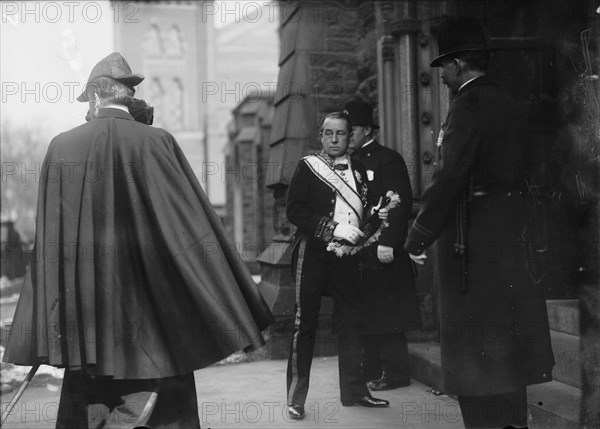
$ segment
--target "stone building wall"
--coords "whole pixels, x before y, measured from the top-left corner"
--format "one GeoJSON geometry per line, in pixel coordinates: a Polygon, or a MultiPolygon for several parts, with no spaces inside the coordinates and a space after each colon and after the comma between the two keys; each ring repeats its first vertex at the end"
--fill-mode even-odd
{"type": "Polygon", "coordinates": [[[142,72],[146,79],[138,88],[137,96],[146,100],[154,107],[154,126],[164,128],[174,135],[185,154],[200,183],[205,187],[205,183],[203,171],[206,160],[206,138],[205,134],[207,107],[200,96],[202,83],[207,80],[209,72],[209,47],[213,42],[212,21],[203,16],[200,3],[192,1],[169,2],[165,1],[149,2],[145,1],[133,4],[126,2],[112,2],[113,7],[120,10],[121,16],[127,16],[135,10],[135,18],[125,19],[114,27],[114,50],[122,53],[134,71],[142,72]]]}
{"type": "MultiPolygon", "coordinates": [[[[278,20],[276,14],[265,7],[260,15],[236,16],[236,20],[215,30],[215,64],[213,76],[204,85],[202,97],[211,107],[208,113],[208,141],[207,156],[212,174],[208,178],[207,192],[211,203],[216,207],[228,204],[225,196],[226,180],[222,180],[224,163],[223,153],[228,141],[226,127],[232,116],[232,112],[247,96],[258,91],[265,95],[272,94],[277,78],[277,59],[279,44],[277,32],[278,20]]],[[[250,2],[249,5],[257,5],[263,2],[250,2]]],[[[224,2],[220,2],[220,7],[224,8],[224,2]]],[[[230,9],[234,10],[233,1],[230,9]]],[[[253,10],[254,6],[247,9],[253,10]]]]}
{"type": "Polygon", "coordinates": [[[227,231],[233,238],[238,251],[253,273],[258,273],[257,258],[273,236],[272,221],[273,200],[272,195],[264,186],[270,132],[272,116],[272,94],[267,91],[261,95],[252,94],[245,98],[233,111],[233,118],[228,128],[229,138],[225,158],[226,188],[226,208],[224,223],[227,231]]]}

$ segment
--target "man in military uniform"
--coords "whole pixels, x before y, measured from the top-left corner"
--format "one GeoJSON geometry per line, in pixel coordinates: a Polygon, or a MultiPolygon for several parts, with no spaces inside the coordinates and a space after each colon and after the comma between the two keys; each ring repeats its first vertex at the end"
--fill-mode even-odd
{"type": "Polygon", "coordinates": [[[352,101],[344,106],[352,124],[352,133],[350,145],[353,160],[359,160],[365,165],[369,187],[377,197],[383,197],[389,190],[398,193],[401,203],[390,211],[388,219],[389,226],[381,231],[378,241],[363,250],[363,281],[366,302],[365,333],[363,340],[364,350],[362,367],[365,377],[373,380],[368,383],[369,390],[389,390],[410,385],[409,357],[405,332],[419,327],[421,322],[417,300],[412,262],[403,247],[412,207],[412,191],[406,165],[401,155],[397,152],[380,144],[372,137],[376,126],[373,122],[373,111],[368,103],[361,101],[352,101]]]}
{"type": "MultiPolygon", "coordinates": [[[[360,373],[360,347],[359,335],[362,328],[362,295],[360,277],[360,254],[339,255],[327,249],[329,245],[344,240],[349,243],[355,244],[363,234],[359,228],[369,212],[368,190],[365,170],[360,162],[351,160],[347,153],[351,127],[345,114],[336,112],[326,115],[321,126],[321,141],[323,149],[320,154],[307,156],[300,160],[289,186],[286,211],[289,221],[298,227],[292,259],[292,264],[296,283],[295,324],[291,342],[287,371],[288,414],[291,419],[303,419],[305,412],[304,406],[308,392],[310,372],[322,295],[327,294],[333,298],[339,317],[339,376],[341,402],[343,406],[358,405],[369,407],[386,407],[390,402],[372,397],[360,373]]],[[[381,210],[379,215],[382,219],[387,217],[387,210],[381,210]]]]}
{"type": "Polygon", "coordinates": [[[445,392],[457,395],[466,427],[486,427],[525,426],[527,422],[526,385],[550,381],[554,360],[551,348],[547,315],[542,285],[533,283],[528,271],[531,255],[529,219],[524,176],[526,165],[527,138],[519,105],[486,76],[489,51],[481,24],[473,18],[461,17],[442,22],[438,31],[439,55],[430,65],[442,68],[442,80],[450,89],[453,99],[438,141],[441,146],[441,158],[431,182],[423,194],[421,207],[404,246],[416,262],[423,263],[425,250],[439,238],[439,302],[441,337],[441,354],[445,392]]]}

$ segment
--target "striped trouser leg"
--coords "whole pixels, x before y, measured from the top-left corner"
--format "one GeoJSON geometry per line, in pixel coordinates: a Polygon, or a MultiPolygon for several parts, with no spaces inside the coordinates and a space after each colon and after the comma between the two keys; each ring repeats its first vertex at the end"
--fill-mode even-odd
{"type": "Polygon", "coordinates": [[[318,318],[321,303],[322,287],[324,276],[324,269],[323,262],[311,252],[310,245],[307,249],[307,242],[302,240],[297,251],[296,267],[295,274],[296,290],[295,319],[288,360],[287,379],[288,404],[304,405],[308,391],[310,372],[317,330],[318,318]]]}

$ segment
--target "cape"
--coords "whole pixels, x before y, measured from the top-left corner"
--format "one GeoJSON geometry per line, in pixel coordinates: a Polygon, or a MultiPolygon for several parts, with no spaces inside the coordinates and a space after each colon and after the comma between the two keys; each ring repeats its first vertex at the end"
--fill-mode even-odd
{"type": "Polygon", "coordinates": [[[96,376],[109,376],[119,379],[159,378],[188,373],[217,361],[240,349],[260,347],[265,344],[261,332],[275,321],[244,263],[230,240],[175,139],[167,131],[135,122],[127,112],[108,108],[102,110],[96,119],[55,137],[49,147],[42,169],[38,198],[35,251],[26,276],[9,335],[3,360],[21,365],[48,364],[73,370],[82,369],[96,376]]]}

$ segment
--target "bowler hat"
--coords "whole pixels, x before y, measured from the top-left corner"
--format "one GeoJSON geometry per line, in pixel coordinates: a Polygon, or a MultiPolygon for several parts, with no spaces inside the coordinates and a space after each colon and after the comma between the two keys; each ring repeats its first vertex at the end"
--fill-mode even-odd
{"type": "Polygon", "coordinates": [[[84,90],[77,100],[82,102],[89,101],[87,90],[91,83],[101,77],[106,77],[111,78],[132,88],[144,80],[144,76],[141,74],[133,74],[125,58],[119,52],[113,52],[96,64],[92,70],[84,90]]]}
{"type": "Polygon", "coordinates": [[[431,67],[437,67],[441,66],[441,59],[448,55],[469,51],[485,51],[490,50],[481,23],[476,18],[464,16],[453,18],[449,18],[437,26],[433,30],[437,36],[439,51],[439,56],[434,59],[431,63],[431,67]]]}
{"type": "Polygon", "coordinates": [[[351,101],[346,104],[343,111],[348,115],[349,121],[352,125],[366,126],[370,126],[373,128],[380,128],[373,122],[373,110],[371,106],[367,103],[363,101],[359,100],[354,100],[356,101],[351,101]]]}

